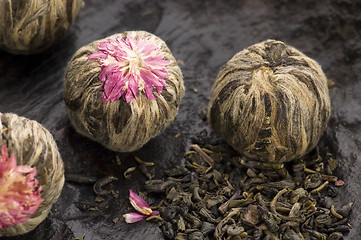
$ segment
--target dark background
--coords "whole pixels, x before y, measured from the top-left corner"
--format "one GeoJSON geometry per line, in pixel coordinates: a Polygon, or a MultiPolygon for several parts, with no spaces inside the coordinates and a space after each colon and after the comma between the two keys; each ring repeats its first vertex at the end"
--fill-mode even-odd
{"type": "Polygon", "coordinates": [[[246,47],[269,38],[277,39],[297,48],[304,53],[319,62],[327,76],[335,84],[330,90],[332,113],[326,133],[321,142],[321,150],[331,152],[340,162],[336,175],[346,182],[334,202],[337,207],[354,201],[351,224],[353,228],[345,239],[358,239],[361,233],[361,172],[361,1],[335,0],[304,1],[270,0],[225,1],[217,0],[196,1],[192,0],[173,1],[131,0],[87,0],[65,38],[44,53],[28,56],[16,56],[0,51],[0,112],[12,112],[40,122],[54,135],[64,161],[66,174],[99,178],[113,174],[120,179],[105,187],[115,190],[118,196],[110,194],[105,196],[103,202],[96,202],[92,184],[81,184],[67,180],[61,196],[46,220],[31,233],[10,239],[73,239],[85,233],[85,239],[163,239],[160,229],[153,223],[143,221],[135,224],[126,224],[122,218],[123,214],[132,210],[128,201],[128,188],[137,192],[142,191],[145,178],[140,172],[133,156],[137,156],[144,160],[155,162],[156,177],[163,177],[163,171],[182,161],[184,152],[188,150],[192,138],[205,129],[211,132],[202,112],[207,106],[212,85],[219,70],[234,54],[246,47]],[[77,134],[70,125],[63,100],[63,78],[66,64],[77,49],[95,40],[128,30],[146,30],[162,38],[169,46],[183,71],[186,90],[177,118],[164,132],[135,153],[114,153],[77,134]],[[133,166],[137,167],[128,181],[123,176],[124,170],[133,166]],[[175,137],[176,133],[181,133],[180,137],[175,137]],[[120,165],[116,160],[116,155],[120,160],[120,165]]]}

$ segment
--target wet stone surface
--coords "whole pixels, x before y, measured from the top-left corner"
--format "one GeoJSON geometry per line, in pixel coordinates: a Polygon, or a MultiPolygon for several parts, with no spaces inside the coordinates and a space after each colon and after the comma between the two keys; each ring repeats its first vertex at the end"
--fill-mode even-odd
{"type": "MultiPolygon", "coordinates": [[[[207,106],[212,85],[220,68],[237,52],[255,43],[271,38],[280,40],[298,49],[320,63],[326,75],[335,84],[330,89],[332,112],[326,132],[319,144],[320,155],[330,152],[339,164],[334,174],[345,182],[333,200],[336,210],[353,201],[353,208],[350,218],[351,229],[344,239],[355,239],[360,235],[361,209],[360,172],[361,164],[361,43],[361,4],[356,1],[337,0],[325,1],[220,1],[216,0],[198,1],[154,1],[134,0],[116,1],[106,0],[102,1],[88,0],[64,39],[47,51],[37,55],[17,56],[0,51],[0,112],[11,112],[37,121],[44,125],[54,136],[65,164],[66,182],[59,200],[53,207],[47,219],[33,231],[25,235],[7,239],[105,239],[164,239],[161,228],[154,222],[144,221],[130,225],[124,222],[122,215],[133,210],[128,200],[128,191],[145,192],[146,171],[155,179],[163,179],[176,164],[185,164],[184,153],[190,150],[191,144],[196,142],[200,145],[220,143],[220,139],[211,131],[204,117],[204,110],[207,106]],[[115,153],[77,134],[70,125],[63,100],[63,78],[66,65],[75,51],[87,43],[125,30],[145,30],[155,34],[165,41],[178,61],[183,72],[186,90],[177,118],[162,134],[152,140],[141,149],[132,153],[115,153]],[[96,190],[106,193],[97,196],[93,189],[94,182],[110,175],[118,178],[96,190]],[[134,158],[156,163],[154,167],[142,167],[134,158]],[[124,172],[132,166],[136,169],[124,176],[124,172]],[[205,138],[204,129],[209,133],[205,138]]],[[[199,239],[200,234],[212,230],[212,222],[201,227],[201,231],[190,233],[193,239],[199,239]]],[[[150,205],[157,205],[163,197],[156,193],[150,205]]],[[[227,234],[243,230],[232,227],[227,234]]]]}

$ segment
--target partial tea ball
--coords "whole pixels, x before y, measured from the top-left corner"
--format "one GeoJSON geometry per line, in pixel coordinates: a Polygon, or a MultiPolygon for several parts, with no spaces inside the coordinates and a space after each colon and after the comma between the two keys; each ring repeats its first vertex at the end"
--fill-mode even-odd
{"type": "Polygon", "coordinates": [[[47,216],[52,206],[57,200],[62,190],[64,182],[64,175],[63,162],[60,155],[55,141],[50,132],[37,122],[11,113],[0,113],[0,146],[6,146],[9,152],[9,156],[14,155],[16,159],[17,165],[23,165],[35,168],[37,173],[35,177],[39,182],[39,186],[41,186],[40,196],[43,200],[33,215],[28,215],[29,219],[27,222],[15,224],[11,226],[0,229],[0,236],[12,236],[24,234],[32,230],[40,224],[47,216]]]}
{"type": "Polygon", "coordinates": [[[58,40],[62,38],[76,17],[80,9],[83,4],[83,0],[0,0],[0,49],[16,54],[31,54],[40,52],[45,50],[58,40]]]}
{"type": "Polygon", "coordinates": [[[163,131],[175,119],[184,92],[183,77],[180,69],[174,57],[164,41],[152,34],[144,31],[129,31],[95,41],[79,49],[74,55],[67,66],[64,83],[64,99],[71,124],[77,132],[95,141],[112,150],[122,152],[130,152],[140,148],[151,139],[163,131]]]}
{"type": "Polygon", "coordinates": [[[330,101],[328,91],[327,80],[319,64],[296,49],[280,41],[268,40],[244,49],[232,57],[220,71],[214,84],[209,107],[208,118],[212,128],[230,144],[236,150],[250,158],[264,162],[286,162],[303,156],[315,147],[325,130],[330,114],[330,101]]]}

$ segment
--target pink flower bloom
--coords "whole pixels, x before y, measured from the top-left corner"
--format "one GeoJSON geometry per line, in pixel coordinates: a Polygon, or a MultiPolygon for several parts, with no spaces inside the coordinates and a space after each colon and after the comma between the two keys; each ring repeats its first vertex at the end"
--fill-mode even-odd
{"type": "Polygon", "coordinates": [[[160,95],[164,87],[168,86],[165,79],[169,76],[166,68],[171,62],[163,59],[163,54],[157,44],[145,38],[135,39],[132,35],[128,35],[125,39],[120,36],[115,39],[109,38],[98,44],[98,51],[89,55],[88,60],[92,60],[97,59],[102,69],[99,79],[104,83],[102,87],[103,93],[102,99],[103,103],[116,101],[122,97],[128,104],[133,98],[137,99],[137,91],[144,92],[148,99],[156,99],[153,93],[153,86],[160,95]]]}
{"type": "Polygon", "coordinates": [[[35,177],[36,173],[36,169],[28,166],[17,166],[16,159],[13,154],[9,159],[7,146],[2,146],[0,158],[0,229],[11,225],[25,222],[29,220],[27,214],[33,214],[43,200],[40,196],[41,186],[35,189],[38,184],[38,180],[35,177]]]}
{"type": "Polygon", "coordinates": [[[141,197],[136,194],[131,190],[129,190],[130,195],[129,198],[131,204],[136,210],[140,212],[141,213],[128,213],[123,215],[124,218],[127,223],[134,223],[152,216],[159,214],[159,212],[157,211],[152,211],[150,207],[141,197]]]}

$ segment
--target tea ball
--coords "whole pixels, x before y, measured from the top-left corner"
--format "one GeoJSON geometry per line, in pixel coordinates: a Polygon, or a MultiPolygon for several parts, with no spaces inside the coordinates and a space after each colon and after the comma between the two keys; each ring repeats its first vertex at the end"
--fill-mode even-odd
{"type": "MultiPolygon", "coordinates": [[[[40,224],[47,216],[52,206],[57,200],[63,187],[64,181],[64,176],[63,163],[53,136],[43,126],[37,122],[11,113],[0,113],[0,146],[2,146],[2,156],[7,147],[9,157],[13,155],[16,159],[17,166],[21,166],[19,171],[24,172],[28,172],[30,167],[36,169],[36,173],[35,178],[38,180],[33,179],[28,183],[36,185],[37,180],[40,188],[40,196],[43,200],[33,214],[28,215],[29,220],[23,223],[19,218],[21,213],[10,212],[14,217],[12,223],[21,222],[13,225],[0,227],[0,236],[12,236],[24,234],[32,230],[40,224]]],[[[33,198],[37,196],[35,192],[33,197],[24,197],[24,207],[27,211],[31,211],[33,206],[28,209],[26,209],[33,198]]],[[[0,215],[0,224],[9,219],[1,219],[5,215],[4,212],[0,215]]],[[[2,184],[11,177],[1,176],[2,184]]],[[[15,198],[21,203],[21,196],[19,195],[15,198]]],[[[32,178],[34,173],[29,173],[27,178],[32,178]]],[[[2,197],[3,191],[0,195],[0,200],[3,201],[2,197]]],[[[13,210],[10,211],[18,211],[19,209],[13,210]]],[[[5,210],[2,208],[0,212],[5,210]]],[[[3,166],[0,170],[3,171],[3,166]]]]}
{"type": "Polygon", "coordinates": [[[0,48],[8,52],[16,54],[31,54],[40,52],[46,50],[55,42],[62,38],[76,17],[80,9],[83,4],[83,0],[33,0],[29,1],[9,0],[2,0],[0,3],[0,48]]]}
{"type": "Polygon", "coordinates": [[[152,138],[158,135],[174,120],[184,93],[183,77],[180,69],[174,57],[164,41],[152,34],[144,31],[129,31],[95,41],[79,49],[71,59],[66,69],[64,84],[64,99],[71,124],[77,132],[95,141],[112,150],[122,152],[129,152],[139,149],[152,138]]]}
{"type": "Polygon", "coordinates": [[[327,80],[319,64],[296,49],[280,41],[271,40],[266,41],[253,45],[241,51],[232,57],[220,71],[213,86],[208,112],[208,119],[212,128],[234,148],[251,159],[267,162],[286,162],[303,156],[315,147],[325,130],[330,114],[330,101],[328,91],[327,80]]]}

